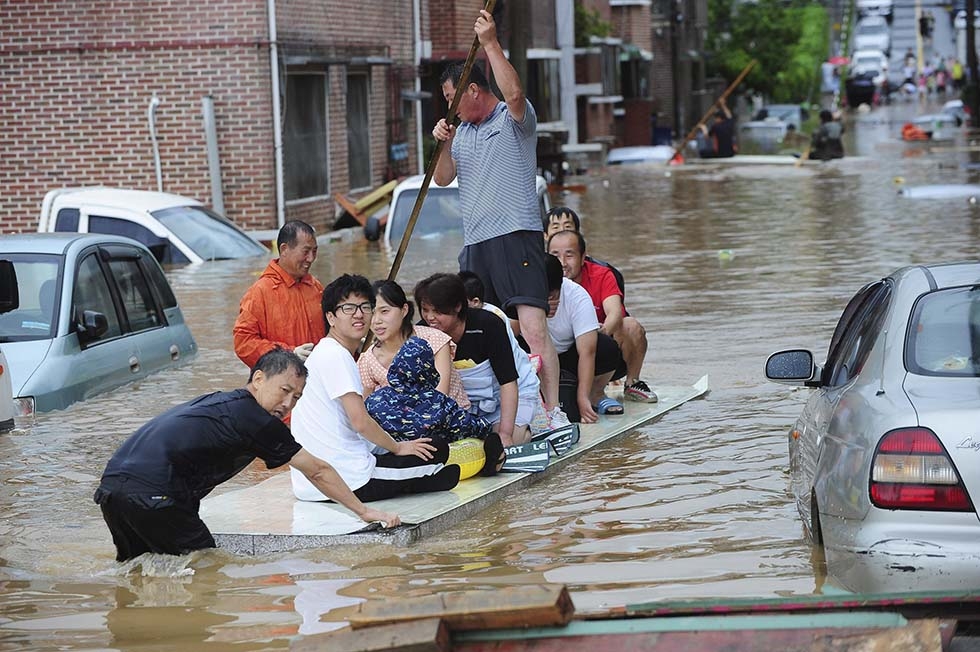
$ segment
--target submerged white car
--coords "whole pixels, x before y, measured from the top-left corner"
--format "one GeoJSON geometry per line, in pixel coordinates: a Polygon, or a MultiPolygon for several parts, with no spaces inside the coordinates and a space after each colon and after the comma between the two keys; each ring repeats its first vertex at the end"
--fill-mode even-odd
{"type": "Polygon", "coordinates": [[[44,198],[38,226],[38,232],[67,232],[108,234],[131,238],[145,245],[159,262],[166,264],[200,263],[205,261],[269,255],[268,249],[248,235],[229,219],[210,210],[197,200],[169,193],[102,187],[65,188],[49,191],[44,198]]]}
{"type": "Polygon", "coordinates": [[[812,388],[812,393],[788,437],[791,486],[804,525],[814,543],[824,547],[829,574],[854,592],[972,589],[980,588],[980,522],[973,496],[980,496],[980,263],[906,267],[862,288],[848,303],[832,336],[826,362],[817,365],[810,350],[796,349],[774,353],[766,363],[766,377],[775,382],[812,388]]]}
{"type": "MultiPolygon", "coordinates": [[[[462,222],[460,213],[458,180],[454,178],[446,187],[439,186],[433,182],[428,186],[425,197],[412,232],[413,237],[427,238],[453,232],[462,233],[462,222]]],[[[405,179],[396,186],[392,193],[392,197],[384,233],[384,243],[392,247],[398,247],[405,232],[424,180],[424,175],[415,175],[405,179]]],[[[545,179],[539,175],[536,179],[536,188],[539,212],[542,220],[551,206],[545,179]]]]}

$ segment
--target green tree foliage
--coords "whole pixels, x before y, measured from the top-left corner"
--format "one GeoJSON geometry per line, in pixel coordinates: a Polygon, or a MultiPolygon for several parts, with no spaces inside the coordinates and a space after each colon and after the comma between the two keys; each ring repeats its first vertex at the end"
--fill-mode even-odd
{"type": "Polygon", "coordinates": [[[576,47],[586,47],[590,45],[590,36],[607,37],[612,33],[612,27],[610,23],[602,20],[598,11],[587,9],[580,0],[576,0],[574,7],[574,17],[575,43],[576,47]]]}
{"type": "Polygon", "coordinates": [[[776,102],[799,102],[809,98],[819,86],[820,64],[827,58],[829,47],[829,19],[826,9],[821,5],[803,1],[760,0],[753,2],[730,0],[709,0],[709,33],[706,46],[710,54],[708,72],[732,81],[753,58],[759,62],[743,83],[741,91],[749,88],[759,91],[776,102]]]}

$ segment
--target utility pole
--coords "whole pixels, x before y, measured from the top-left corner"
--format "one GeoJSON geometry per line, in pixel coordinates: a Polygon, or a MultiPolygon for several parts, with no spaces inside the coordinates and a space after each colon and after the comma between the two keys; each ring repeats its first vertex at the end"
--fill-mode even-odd
{"type": "Polygon", "coordinates": [[[527,54],[529,35],[528,27],[531,21],[530,10],[530,2],[526,0],[507,1],[504,8],[509,36],[508,51],[508,60],[514,68],[526,93],[528,92],[527,61],[527,54]]]}
{"type": "Polygon", "coordinates": [[[971,114],[971,126],[980,128],[980,88],[978,72],[978,60],[976,50],[976,46],[974,13],[976,5],[975,0],[966,0],[966,41],[967,59],[966,63],[969,73],[968,77],[970,81],[966,87],[969,91],[965,95],[971,114]]]}

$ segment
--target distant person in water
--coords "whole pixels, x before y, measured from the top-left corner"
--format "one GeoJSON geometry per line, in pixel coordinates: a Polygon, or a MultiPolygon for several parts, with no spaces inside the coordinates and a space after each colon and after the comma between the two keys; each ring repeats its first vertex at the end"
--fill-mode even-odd
{"type": "Polygon", "coordinates": [[[723,97],[719,103],[720,108],[715,112],[713,123],[710,127],[703,124],[699,126],[706,140],[706,146],[700,152],[701,158],[725,158],[734,156],[737,152],[737,147],[735,139],[735,120],[723,97]]]}
{"type": "Polygon", "coordinates": [[[834,115],[828,110],[824,108],[819,115],[821,124],[812,136],[810,158],[818,160],[827,160],[845,157],[841,138],[844,130],[843,125],[838,121],[834,119],[834,115]]]}

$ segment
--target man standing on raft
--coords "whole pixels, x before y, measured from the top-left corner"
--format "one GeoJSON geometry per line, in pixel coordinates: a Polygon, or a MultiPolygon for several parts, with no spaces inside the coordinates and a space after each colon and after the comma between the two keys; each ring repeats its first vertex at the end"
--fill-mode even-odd
{"type": "MultiPolygon", "coordinates": [[[[432,131],[434,138],[447,144],[441,151],[432,177],[438,185],[445,186],[458,176],[465,246],[459,256],[460,269],[475,272],[485,284],[487,301],[501,307],[510,317],[519,319],[522,334],[533,352],[541,357],[541,390],[552,428],[568,424],[567,418],[558,407],[558,358],[547,329],[548,291],[539,212],[536,193],[536,113],[526,98],[516,71],[506,58],[497,37],[495,23],[490,13],[482,10],[474,29],[505,101],[500,101],[493,93],[484,74],[474,65],[456,112],[462,122],[457,128],[441,118],[432,131]]],[[[451,107],[463,70],[462,64],[453,64],[442,74],[441,83],[444,96],[451,107]]]]}

